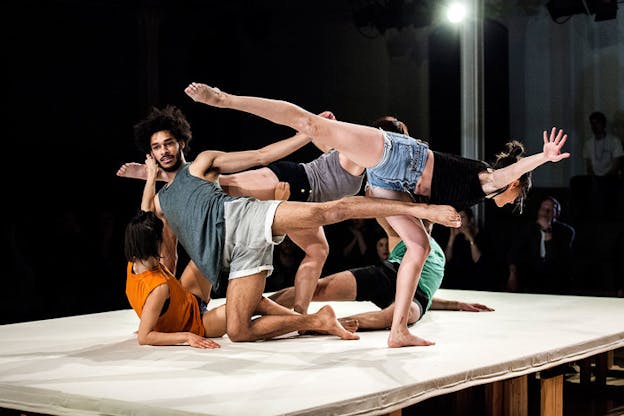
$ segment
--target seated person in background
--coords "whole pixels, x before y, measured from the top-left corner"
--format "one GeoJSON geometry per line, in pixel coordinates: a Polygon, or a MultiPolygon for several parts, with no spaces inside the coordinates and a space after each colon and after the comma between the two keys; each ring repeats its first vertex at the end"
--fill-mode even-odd
{"type": "Polygon", "coordinates": [[[590,114],[589,119],[590,124],[593,135],[584,143],[583,154],[586,164],[587,173],[590,175],[601,176],[617,176],[624,165],[624,151],[622,147],[622,142],[616,137],[607,132],[607,120],[605,114],[597,111],[590,114]]]}
{"type": "MultiPolygon", "coordinates": [[[[350,269],[321,278],[314,293],[313,301],[371,301],[382,310],[366,312],[338,319],[342,324],[343,319],[352,324],[355,319],[359,330],[377,330],[390,328],[392,322],[397,272],[406,249],[405,245],[387,223],[382,218],[378,221],[388,233],[389,246],[393,248],[387,260],[380,264],[350,269]]],[[[443,251],[434,239],[430,237],[431,250],[424,264],[416,292],[409,311],[408,324],[414,324],[429,310],[452,310],[478,312],[495,310],[485,305],[449,300],[433,297],[440,285],[444,276],[445,255],[443,251]]],[[[289,287],[274,293],[269,298],[286,307],[291,307],[294,300],[294,287],[289,287]]],[[[433,224],[425,220],[423,222],[430,236],[433,224]]]]}
{"type": "Polygon", "coordinates": [[[459,212],[462,219],[462,225],[458,228],[449,229],[449,237],[445,249],[446,262],[445,273],[445,281],[443,287],[456,289],[479,290],[488,290],[492,288],[492,269],[490,261],[493,252],[491,241],[486,232],[481,229],[475,220],[474,213],[470,207],[459,212]]]}
{"type": "Polygon", "coordinates": [[[530,226],[522,227],[518,235],[514,237],[509,257],[509,274],[507,284],[507,291],[514,292],[565,294],[570,283],[570,268],[575,232],[573,227],[557,220],[561,212],[561,206],[558,200],[551,196],[544,196],[539,206],[536,219],[530,226]]]}

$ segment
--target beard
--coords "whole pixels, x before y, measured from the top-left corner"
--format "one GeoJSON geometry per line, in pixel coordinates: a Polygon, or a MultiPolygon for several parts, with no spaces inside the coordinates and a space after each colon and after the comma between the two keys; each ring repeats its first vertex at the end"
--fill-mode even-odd
{"type": "Polygon", "coordinates": [[[164,167],[159,161],[158,164],[163,171],[168,172],[174,172],[178,170],[182,164],[182,157],[181,152],[178,152],[178,153],[176,157],[176,162],[172,165],[168,167],[164,167]]]}

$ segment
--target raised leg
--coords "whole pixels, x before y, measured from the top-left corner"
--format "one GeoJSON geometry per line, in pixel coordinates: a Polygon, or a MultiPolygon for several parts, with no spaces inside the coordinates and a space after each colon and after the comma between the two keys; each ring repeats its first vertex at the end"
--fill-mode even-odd
{"type": "Polygon", "coordinates": [[[433,222],[452,227],[459,227],[461,223],[461,218],[455,209],[451,206],[422,204],[383,198],[354,196],[342,198],[338,200],[320,203],[314,203],[287,201],[282,202],[277,209],[274,219],[272,228],[274,235],[286,234],[302,229],[317,228],[324,225],[332,224],[353,218],[371,218],[401,215],[427,219],[433,222]]]}
{"type": "Polygon", "coordinates": [[[321,145],[334,148],[360,166],[369,167],[376,165],[382,158],[384,147],[383,136],[381,131],[372,127],[343,122],[329,119],[313,114],[294,104],[285,101],[246,96],[238,96],[226,93],[202,83],[191,83],[185,90],[186,94],[194,100],[214,107],[229,108],[253,114],[278,124],[287,126],[305,134],[321,145]]]}

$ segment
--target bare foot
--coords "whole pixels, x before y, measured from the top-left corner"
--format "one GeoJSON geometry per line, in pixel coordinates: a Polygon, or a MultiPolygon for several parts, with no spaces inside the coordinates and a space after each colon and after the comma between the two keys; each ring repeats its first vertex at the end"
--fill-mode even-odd
{"type": "Polygon", "coordinates": [[[320,326],[318,330],[320,332],[322,331],[331,334],[335,335],[345,340],[357,340],[361,338],[352,332],[345,329],[338,320],[333,309],[332,309],[330,305],[325,305],[315,314],[320,320],[320,326]]]}
{"type": "Polygon", "coordinates": [[[339,318],[338,320],[339,322],[347,331],[352,332],[356,332],[359,327],[359,322],[357,319],[349,318],[339,318]]]}
{"type": "Polygon", "coordinates": [[[195,101],[208,105],[216,107],[222,107],[224,106],[223,102],[226,96],[226,94],[222,92],[217,88],[210,87],[206,84],[193,82],[186,87],[184,91],[191,98],[195,101]]]}
{"type": "Polygon", "coordinates": [[[130,162],[128,163],[124,163],[117,171],[116,175],[121,177],[139,179],[146,179],[147,177],[146,168],[144,164],[140,164],[135,162],[130,162]]]}
{"type": "MultiPolygon", "coordinates": [[[[345,329],[350,332],[356,332],[359,327],[359,322],[357,319],[349,318],[339,318],[338,321],[343,327],[345,329]]],[[[326,331],[319,331],[321,330],[315,331],[310,330],[308,331],[302,330],[297,332],[301,335],[326,335],[330,334],[326,331]]]]}
{"type": "Polygon", "coordinates": [[[433,345],[436,343],[424,339],[419,337],[412,334],[407,330],[397,333],[391,332],[388,339],[388,345],[390,348],[394,348],[410,346],[428,346],[433,345]]]}
{"type": "Polygon", "coordinates": [[[456,209],[451,206],[447,205],[433,205],[428,207],[428,211],[426,219],[431,221],[448,227],[457,228],[461,226],[461,218],[459,214],[456,209]]]}

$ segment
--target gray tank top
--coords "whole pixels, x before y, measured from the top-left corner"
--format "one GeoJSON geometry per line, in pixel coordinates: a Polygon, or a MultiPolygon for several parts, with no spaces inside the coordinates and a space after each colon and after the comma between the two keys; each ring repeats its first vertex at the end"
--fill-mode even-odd
{"type": "Polygon", "coordinates": [[[158,193],[161,208],[170,226],[189,256],[208,280],[212,283],[213,287],[217,290],[219,281],[218,277],[222,267],[222,255],[224,243],[224,202],[237,199],[226,194],[217,183],[207,181],[190,174],[189,169],[190,164],[186,164],[177,174],[174,180],[168,185],[163,186],[158,193]]]}
{"type": "Polygon", "coordinates": [[[344,170],[340,164],[338,151],[332,149],[311,162],[305,163],[303,165],[309,180],[311,191],[308,201],[313,202],[323,202],[335,200],[347,196],[355,195],[360,191],[364,177],[364,173],[358,176],[354,176],[344,170]]]}

